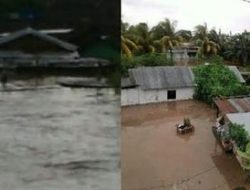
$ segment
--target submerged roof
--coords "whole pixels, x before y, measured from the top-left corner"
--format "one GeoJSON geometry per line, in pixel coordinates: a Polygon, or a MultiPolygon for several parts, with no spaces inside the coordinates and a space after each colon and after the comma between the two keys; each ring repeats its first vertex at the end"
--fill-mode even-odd
{"type": "Polygon", "coordinates": [[[156,89],[173,89],[180,88],[193,87],[194,85],[194,76],[192,71],[191,68],[184,66],[159,66],[155,67],[141,67],[134,69],[129,70],[129,74],[132,81],[135,81],[135,84],[140,86],[141,88],[145,90],[156,89]]]}
{"type": "Polygon", "coordinates": [[[239,82],[244,83],[246,82],[242,76],[240,72],[236,66],[228,66],[228,67],[235,75],[239,82]]]}
{"type": "Polygon", "coordinates": [[[226,113],[239,113],[250,112],[250,96],[245,96],[247,97],[239,97],[219,99],[218,98],[214,100],[214,102],[217,106],[221,112],[226,113]]]}
{"type": "Polygon", "coordinates": [[[37,37],[41,39],[55,44],[65,49],[70,51],[74,51],[77,50],[77,46],[76,46],[72,44],[61,40],[57,38],[51,36],[39,31],[35,30],[31,28],[25,28],[27,29],[20,30],[16,32],[10,34],[4,37],[0,38],[0,45],[2,45],[8,43],[17,39],[25,36],[30,35],[37,37]]]}
{"type": "Polygon", "coordinates": [[[226,114],[227,117],[231,123],[238,123],[236,124],[244,125],[244,127],[249,133],[250,131],[250,112],[246,113],[234,113],[226,114]]]}

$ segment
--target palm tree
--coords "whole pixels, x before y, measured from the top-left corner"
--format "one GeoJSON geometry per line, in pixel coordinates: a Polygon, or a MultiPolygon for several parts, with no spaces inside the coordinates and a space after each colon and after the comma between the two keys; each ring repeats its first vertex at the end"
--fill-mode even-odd
{"type": "Polygon", "coordinates": [[[201,40],[204,40],[207,36],[208,38],[208,32],[207,25],[205,22],[204,25],[198,25],[195,27],[194,38],[194,39],[199,40],[197,39],[201,40]]]}
{"type": "Polygon", "coordinates": [[[233,42],[232,51],[233,52],[233,56],[237,58],[240,63],[245,64],[249,61],[250,53],[250,33],[245,31],[241,34],[236,35],[232,38],[233,42]]]}
{"type": "Polygon", "coordinates": [[[126,56],[130,58],[132,57],[133,51],[137,50],[137,45],[131,40],[123,36],[121,36],[121,43],[122,53],[126,56]]]}
{"type": "Polygon", "coordinates": [[[211,38],[212,34],[215,38],[218,38],[217,31],[215,34],[214,30],[215,32],[214,28],[209,34],[206,22],[204,25],[197,25],[195,28],[194,40],[196,40],[197,45],[200,46],[199,51],[201,54],[206,56],[207,55],[217,54],[220,48],[219,43],[218,45],[215,41],[211,40],[211,38]]]}
{"type": "Polygon", "coordinates": [[[156,41],[157,42],[161,44],[161,49],[160,51],[165,53],[168,49],[169,50],[171,59],[172,62],[173,60],[173,51],[172,53],[173,48],[179,46],[183,40],[183,37],[177,33],[175,32],[177,23],[176,21],[171,22],[169,19],[165,19],[164,21],[160,22],[154,27],[152,29],[152,36],[156,41]]]}
{"type": "Polygon", "coordinates": [[[242,54],[241,56],[242,64],[246,64],[248,61],[250,49],[250,33],[249,33],[246,31],[244,31],[240,36],[240,47],[242,54]]]}
{"type": "Polygon", "coordinates": [[[137,53],[140,54],[151,53],[155,52],[154,41],[151,35],[151,31],[149,29],[148,25],[145,23],[140,23],[134,26],[129,27],[128,32],[128,36],[131,40],[135,42],[137,46],[137,53]]]}
{"type": "Polygon", "coordinates": [[[221,48],[221,55],[227,60],[243,64],[247,64],[249,60],[250,56],[250,33],[246,31],[241,34],[231,35],[221,35],[221,40],[220,44],[221,48]]]}
{"type": "Polygon", "coordinates": [[[201,45],[199,51],[202,55],[208,55],[217,54],[219,49],[220,48],[218,44],[213,41],[209,40],[209,39],[207,36],[201,43],[201,45]]]}
{"type": "Polygon", "coordinates": [[[169,50],[171,54],[174,47],[176,47],[180,46],[180,45],[183,40],[182,37],[177,36],[175,37],[163,36],[160,40],[160,42],[162,46],[162,52],[164,52],[164,53],[168,51],[166,50],[169,50]]]}
{"type": "Polygon", "coordinates": [[[189,42],[192,38],[192,32],[188,30],[185,30],[181,29],[183,30],[178,30],[176,33],[177,36],[181,36],[182,38],[185,42],[189,42]]]}
{"type": "Polygon", "coordinates": [[[171,22],[170,20],[166,18],[165,20],[160,22],[154,27],[153,27],[151,31],[152,31],[152,37],[155,39],[160,39],[165,36],[169,36],[170,37],[175,36],[175,32],[177,23],[177,21],[175,21],[171,22]]]}
{"type": "Polygon", "coordinates": [[[215,42],[216,43],[220,46],[220,49],[226,48],[224,47],[229,40],[230,39],[230,35],[228,35],[221,33],[221,31],[220,29],[218,33],[215,29],[211,29],[213,30],[210,30],[208,36],[210,40],[215,42]]]}
{"type": "Polygon", "coordinates": [[[128,57],[131,58],[133,53],[134,52],[136,51],[138,47],[137,46],[135,42],[129,38],[129,34],[128,31],[129,27],[130,27],[128,23],[121,22],[121,46],[122,54],[123,54],[128,57]]]}

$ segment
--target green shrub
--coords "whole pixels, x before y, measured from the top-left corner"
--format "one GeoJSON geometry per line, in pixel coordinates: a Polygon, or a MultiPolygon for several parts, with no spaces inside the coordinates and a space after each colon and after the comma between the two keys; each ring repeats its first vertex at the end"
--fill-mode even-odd
{"type": "Polygon", "coordinates": [[[234,123],[230,123],[229,126],[229,132],[230,138],[234,140],[241,151],[245,151],[246,145],[247,145],[249,141],[249,137],[248,133],[245,129],[243,125],[241,125],[234,123]]]}
{"type": "Polygon", "coordinates": [[[197,99],[204,101],[210,104],[212,103],[212,101],[213,97],[222,96],[229,96],[244,95],[249,94],[249,89],[245,86],[240,83],[234,74],[229,68],[222,64],[221,64],[211,63],[213,64],[205,65],[200,65],[196,67],[193,69],[195,76],[195,80],[196,84],[194,97],[197,99]]]}

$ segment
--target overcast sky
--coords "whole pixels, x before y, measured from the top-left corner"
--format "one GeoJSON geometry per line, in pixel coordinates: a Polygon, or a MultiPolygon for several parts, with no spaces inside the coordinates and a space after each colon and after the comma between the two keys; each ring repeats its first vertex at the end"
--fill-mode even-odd
{"type": "Polygon", "coordinates": [[[177,29],[184,29],[193,30],[196,25],[200,24],[207,23],[210,30],[214,26],[217,30],[221,27],[222,32],[229,33],[229,32],[236,33],[243,32],[246,28],[246,30],[250,31],[250,3],[245,2],[241,0],[122,0],[122,18],[123,22],[128,22],[131,24],[136,24],[140,22],[146,22],[151,27],[163,20],[167,18],[178,21],[177,29]]]}

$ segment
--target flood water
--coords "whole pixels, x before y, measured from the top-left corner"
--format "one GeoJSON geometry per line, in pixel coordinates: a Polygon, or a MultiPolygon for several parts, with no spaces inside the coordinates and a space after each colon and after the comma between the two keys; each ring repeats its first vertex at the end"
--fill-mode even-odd
{"type": "Polygon", "coordinates": [[[248,174],[240,166],[234,155],[226,154],[213,134],[211,128],[214,124],[216,119],[216,110],[209,106],[199,101],[193,100],[187,100],[185,101],[169,102],[153,104],[123,107],[121,111],[122,135],[121,157],[122,169],[122,184],[123,190],[216,190],[231,190],[237,187],[244,187],[250,190],[250,183],[245,180],[248,174]],[[177,134],[176,129],[176,124],[182,123],[184,117],[188,117],[194,127],[194,131],[186,134],[177,134]]]}
{"type": "Polygon", "coordinates": [[[120,186],[119,147],[119,99],[114,93],[114,89],[90,89],[82,88],[74,89],[61,87],[51,82],[56,80],[52,77],[43,77],[43,80],[31,79],[27,80],[11,81],[14,85],[44,87],[21,91],[0,91],[0,189],[9,190],[108,190],[117,190],[120,186]],[[45,81],[49,81],[50,88],[45,88],[49,83],[45,81]]]}

